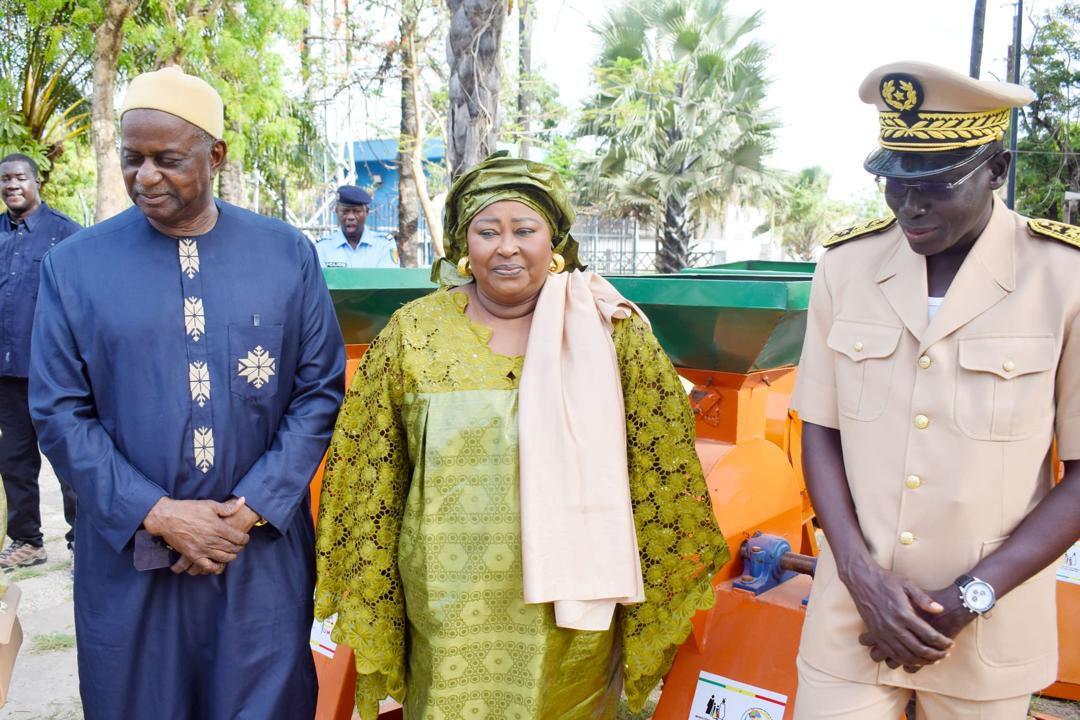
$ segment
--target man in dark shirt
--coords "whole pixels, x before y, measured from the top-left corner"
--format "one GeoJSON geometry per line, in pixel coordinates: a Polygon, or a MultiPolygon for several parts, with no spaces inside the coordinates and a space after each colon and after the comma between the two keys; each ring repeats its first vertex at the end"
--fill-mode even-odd
{"type": "MultiPolygon", "coordinates": [[[[41,464],[36,435],[28,409],[28,372],[31,330],[38,291],[39,273],[42,257],[49,248],[82,228],[63,213],[49,207],[40,198],[39,191],[42,183],[36,163],[26,155],[12,154],[0,159],[0,193],[8,212],[0,216],[0,434],[0,470],[8,505],[8,535],[13,541],[0,555],[0,566],[5,572],[17,567],[41,564],[47,560],[41,528],[38,478],[41,464]]],[[[69,548],[73,549],[76,503],[74,491],[61,479],[65,517],[70,527],[66,537],[69,548]]]]}

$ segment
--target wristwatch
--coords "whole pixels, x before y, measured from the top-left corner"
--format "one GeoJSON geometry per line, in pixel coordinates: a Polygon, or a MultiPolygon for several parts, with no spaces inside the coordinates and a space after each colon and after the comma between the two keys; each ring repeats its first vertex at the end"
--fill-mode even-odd
{"type": "Polygon", "coordinates": [[[965,608],[970,612],[987,618],[996,601],[996,594],[994,588],[987,582],[966,574],[960,576],[954,581],[960,592],[960,599],[965,608]]]}

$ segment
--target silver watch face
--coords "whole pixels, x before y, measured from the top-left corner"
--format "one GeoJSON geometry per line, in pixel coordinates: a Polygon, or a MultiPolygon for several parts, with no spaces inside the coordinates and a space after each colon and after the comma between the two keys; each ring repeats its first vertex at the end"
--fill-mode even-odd
{"type": "Polygon", "coordinates": [[[979,613],[984,613],[990,610],[993,606],[995,602],[995,594],[992,587],[986,582],[979,580],[974,580],[966,585],[962,592],[963,601],[969,610],[979,613]]]}

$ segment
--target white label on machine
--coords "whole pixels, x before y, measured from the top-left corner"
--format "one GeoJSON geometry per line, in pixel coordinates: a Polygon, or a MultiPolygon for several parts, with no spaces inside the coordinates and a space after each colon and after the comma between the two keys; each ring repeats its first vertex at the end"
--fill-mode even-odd
{"type": "Polygon", "coordinates": [[[787,702],[787,696],[749,685],[721,676],[701,671],[688,720],[782,720],[787,702]]]}
{"type": "Polygon", "coordinates": [[[1057,579],[1060,581],[1080,585],[1080,540],[1067,550],[1064,560],[1057,570],[1057,579]]]}
{"type": "Polygon", "coordinates": [[[335,614],[322,621],[315,620],[312,626],[309,640],[312,651],[317,652],[329,658],[333,659],[336,648],[336,643],[331,640],[330,636],[336,622],[337,616],[335,614]]]}

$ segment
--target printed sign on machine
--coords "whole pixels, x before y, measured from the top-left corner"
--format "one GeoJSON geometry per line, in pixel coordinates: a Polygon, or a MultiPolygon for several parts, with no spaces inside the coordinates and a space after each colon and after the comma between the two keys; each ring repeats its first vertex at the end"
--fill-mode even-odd
{"type": "Polygon", "coordinates": [[[699,677],[688,720],[782,720],[787,703],[787,696],[725,677],[702,671],[699,677]]]}

